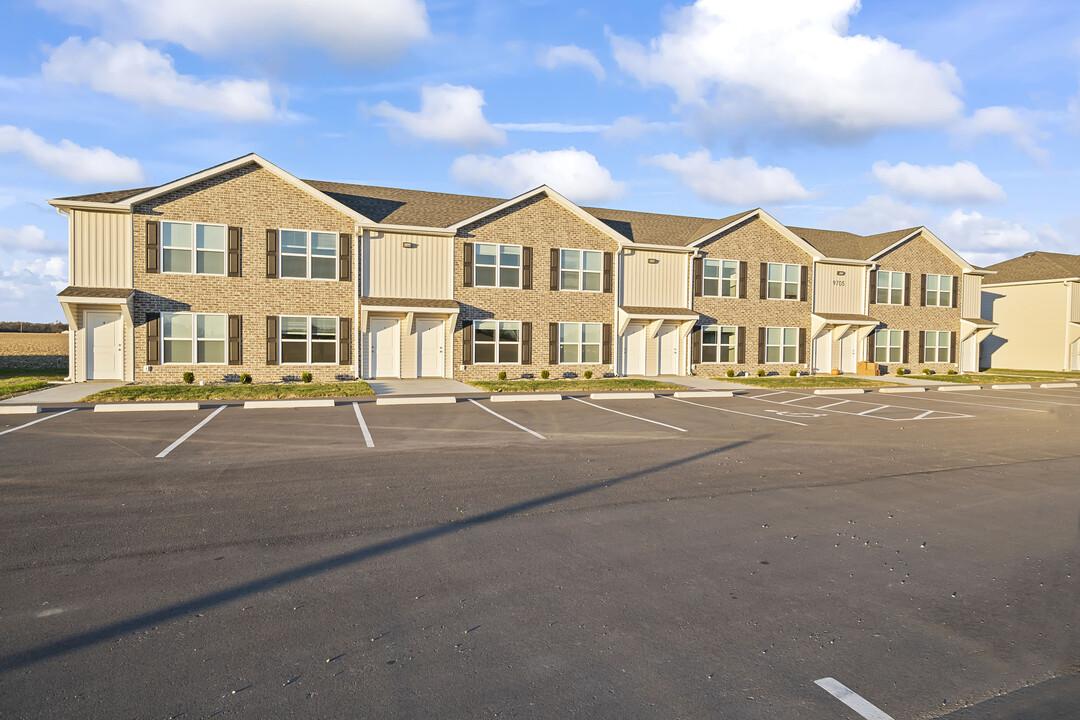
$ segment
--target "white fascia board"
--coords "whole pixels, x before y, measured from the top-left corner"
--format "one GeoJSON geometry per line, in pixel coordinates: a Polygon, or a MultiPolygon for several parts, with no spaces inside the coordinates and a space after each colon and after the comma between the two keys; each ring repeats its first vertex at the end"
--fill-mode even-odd
{"type": "Polygon", "coordinates": [[[372,223],[361,223],[359,227],[363,230],[368,230],[380,232],[428,235],[451,237],[455,236],[455,231],[451,229],[422,226],[401,225],[372,223]]]}
{"type": "Polygon", "coordinates": [[[983,288],[994,287],[1004,287],[1021,286],[1056,283],[1061,283],[1080,282],[1080,277],[1067,277],[1063,278],[1052,278],[1029,281],[1022,281],[1001,283],[983,282],[983,288]]]}
{"type": "Polygon", "coordinates": [[[634,249],[653,250],[657,251],[690,254],[698,253],[697,249],[687,246],[676,246],[641,243],[630,241],[625,242],[620,242],[620,248],[634,249]]]}
{"type": "Polygon", "coordinates": [[[756,211],[764,222],[795,245],[806,253],[815,260],[819,260],[823,257],[819,250],[801,238],[765,211],[760,209],[756,211]]]}
{"type": "Polygon", "coordinates": [[[451,308],[424,306],[381,306],[363,305],[361,297],[361,311],[374,314],[383,313],[407,314],[408,313],[430,314],[449,315],[456,315],[460,313],[460,308],[451,308]]]}
{"type": "Polygon", "coordinates": [[[109,305],[120,306],[127,305],[134,292],[132,289],[131,294],[123,298],[78,297],[76,296],[70,296],[58,297],[57,299],[62,305],[67,304],[76,305],[109,305]]]}
{"type": "Polygon", "coordinates": [[[722,227],[707,234],[688,244],[687,247],[695,248],[716,236],[749,219],[763,212],[760,208],[751,211],[722,227]]]}
{"type": "Polygon", "coordinates": [[[817,256],[813,259],[817,263],[834,264],[867,267],[877,264],[868,260],[864,260],[841,258],[821,257],[817,256]]]}
{"type": "Polygon", "coordinates": [[[918,228],[908,235],[872,256],[869,260],[876,260],[919,235],[924,234],[935,247],[961,268],[963,273],[981,272],[965,260],[927,228],[923,226],[918,228]]]}
{"type": "Polygon", "coordinates": [[[994,275],[998,274],[998,271],[984,269],[974,268],[969,269],[964,269],[962,273],[968,275],[983,276],[987,276],[994,275]]]}
{"type": "Polygon", "coordinates": [[[59,210],[66,209],[82,209],[121,213],[130,213],[131,211],[129,206],[103,202],[54,199],[46,202],[59,210]]]}

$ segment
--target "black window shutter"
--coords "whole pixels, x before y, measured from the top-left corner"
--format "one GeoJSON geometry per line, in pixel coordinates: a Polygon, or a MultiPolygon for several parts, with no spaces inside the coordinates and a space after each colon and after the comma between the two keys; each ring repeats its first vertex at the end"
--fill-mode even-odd
{"type": "Polygon", "coordinates": [[[911,305],[911,295],[910,291],[911,283],[911,273],[904,273],[904,305],[909,306],[911,305]]]}
{"type": "Polygon", "coordinates": [[[766,357],[766,328],[762,327],[758,327],[758,364],[764,364],[766,357]]]}
{"type": "Polygon", "coordinates": [[[147,365],[161,365],[160,350],[161,346],[160,339],[161,339],[160,328],[161,322],[159,313],[148,313],[146,322],[147,332],[147,365]]]}
{"type": "Polygon", "coordinates": [[[613,364],[613,326],[609,322],[602,325],[602,364],[613,364]]]}
{"type": "Polygon", "coordinates": [[[920,306],[926,306],[927,300],[927,275],[922,273],[921,278],[921,285],[920,289],[921,299],[920,306]]]}
{"type": "Polygon", "coordinates": [[[739,261],[738,280],[739,286],[738,297],[741,299],[747,299],[747,263],[744,261],[739,261]]]}
{"type": "Polygon", "coordinates": [[[462,364],[467,365],[473,364],[473,322],[470,320],[463,321],[462,334],[463,349],[462,356],[462,364]]]}
{"type": "Polygon", "coordinates": [[[229,365],[242,365],[242,315],[228,315],[228,361],[229,365]]]}
{"type": "Polygon", "coordinates": [[[702,360],[702,327],[696,324],[692,330],[691,343],[691,363],[695,365],[701,364],[702,360]]]}
{"type": "Polygon", "coordinates": [[[159,239],[160,224],[156,221],[146,221],[146,273],[159,273],[159,268],[160,243],[159,239]]]}
{"type": "Polygon", "coordinates": [[[609,252],[605,252],[603,256],[603,293],[613,293],[613,253],[609,252]]]}
{"type": "Polygon", "coordinates": [[[746,361],[746,353],[745,349],[746,339],[746,328],[740,325],[737,329],[737,362],[744,365],[746,361]]]}
{"type": "Polygon", "coordinates": [[[693,260],[693,297],[702,297],[703,293],[703,257],[695,257],[693,260]]]}
{"type": "Polygon", "coordinates": [[[949,363],[955,363],[958,361],[958,346],[957,348],[958,340],[957,333],[954,331],[950,333],[950,352],[949,363]]]}
{"type": "Polygon", "coordinates": [[[347,317],[341,317],[339,320],[338,350],[339,360],[338,358],[339,365],[347,365],[351,364],[351,319],[347,317]]]}
{"type": "Polygon", "coordinates": [[[229,226],[227,234],[227,277],[240,277],[242,272],[241,259],[241,250],[242,228],[229,226]]]}
{"type": "Polygon", "coordinates": [[[278,365],[278,316],[267,316],[266,321],[267,332],[266,347],[266,365],[278,365]]]}
{"type": "Polygon", "coordinates": [[[925,350],[926,331],[920,331],[919,335],[918,356],[917,363],[924,363],[926,355],[925,350]]]}
{"type": "Polygon", "coordinates": [[[532,322],[521,322],[521,364],[527,365],[532,363],[532,322]]]}
{"type": "Polygon", "coordinates": [[[533,287],[533,248],[525,246],[522,250],[522,289],[531,290],[533,287]]]}
{"type": "Polygon", "coordinates": [[[800,281],[800,295],[799,299],[806,302],[809,298],[808,292],[809,288],[808,275],[808,266],[803,265],[800,271],[801,276],[800,281]]]}
{"type": "Polygon", "coordinates": [[[339,280],[344,281],[350,280],[351,274],[351,254],[353,235],[345,233],[339,233],[339,280]]]}
{"type": "Polygon", "coordinates": [[[951,308],[958,308],[959,282],[959,278],[956,276],[952,276],[951,280],[952,286],[951,301],[951,308]]]}
{"type": "Polygon", "coordinates": [[[877,276],[879,271],[875,270],[871,270],[869,274],[869,304],[876,304],[877,276]]]}
{"type": "Polygon", "coordinates": [[[555,291],[559,290],[560,285],[559,281],[560,259],[560,251],[557,247],[550,250],[550,290],[555,291]]]}
{"type": "Polygon", "coordinates": [[[767,278],[768,268],[768,264],[764,262],[760,264],[760,299],[767,299],[768,283],[767,278]]]}
{"type": "Polygon", "coordinates": [[[549,364],[554,365],[559,364],[559,351],[558,340],[559,324],[552,321],[549,325],[549,364]]]}
{"type": "Polygon", "coordinates": [[[269,228],[266,232],[266,278],[278,278],[278,230],[269,228]]]}
{"type": "Polygon", "coordinates": [[[473,287],[474,245],[470,242],[463,243],[463,287],[473,287]]]}
{"type": "MultiPolygon", "coordinates": [[[[875,339],[876,331],[869,334],[867,339],[866,358],[868,362],[876,362],[875,345],[876,347],[875,339]]],[[[906,353],[906,348],[904,352],[906,353]]]]}
{"type": "Polygon", "coordinates": [[[806,328],[799,328],[799,337],[798,341],[799,345],[798,354],[798,363],[805,364],[807,357],[807,344],[806,337],[807,335],[806,328]]]}
{"type": "Polygon", "coordinates": [[[910,333],[906,329],[902,334],[902,361],[906,364],[910,362],[909,357],[909,339],[910,333]]]}

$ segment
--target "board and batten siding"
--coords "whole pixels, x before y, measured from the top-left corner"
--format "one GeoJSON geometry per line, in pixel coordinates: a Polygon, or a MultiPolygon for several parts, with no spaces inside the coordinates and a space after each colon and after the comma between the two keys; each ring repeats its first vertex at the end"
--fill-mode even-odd
{"type": "Polygon", "coordinates": [[[629,306],[680,308],[687,307],[689,274],[687,254],[629,248],[622,251],[618,256],[621,264],[620,305],[629,306]]]}
{"type": "Polygon", "coordinates": [[[70,284],[79,287],[131,288],[133,281],[132,264],[133,260],[131,215],[124,213],[100,212],[72,209],[70,224],[70,284]]]}
{"type": "Polygon", "coordinates": [[[813,312],[830,313],[859,314],[865,313],[865,299],[866,285],[864,268],[856,266],[821,263],[814,263],[813,312]]]}
{"type": "Polygon", "coordinates": [[[427,299],[452,299],[454,271],[453,252],[453,238],[427,235],[380,232],[365,229],[362,236],[361,263],[363,276],[362,295],[369,297],[393,297],[427,299]]]}
{"type": "Polygon", "coordinates": [[[978,275],[965,274],[959,277],[962,285],[961,292],[961,315],[965,318],[976,318],[980,317],[982,301],[982,276],[978,275]]]}
{"type": "Polygon", "coordinates": [[[1067,293],[1069,300],[1068,321],[1074,323],[1080,323],[1080,283],[1074,282],[1067,283],[1067,293]]]}

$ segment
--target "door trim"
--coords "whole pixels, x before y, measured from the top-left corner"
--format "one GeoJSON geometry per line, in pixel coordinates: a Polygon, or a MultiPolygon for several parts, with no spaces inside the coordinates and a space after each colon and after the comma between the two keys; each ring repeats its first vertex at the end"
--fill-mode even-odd
{"type": "Polygon", "coordinates": [[[118,310],[110,310],[95,309],[84,311],[84,330],[86,339],[85,370],[87,380],[122,380],[124,372],[124,359],[125,351],[123,313],[118,310]],[[115,323],[119,334],[117,346],[115,353],[115,369],[110,377],[99,375],[96,371],[94,360],[94,333],[91,321],[91,316],[105,316],[110,318],[109,323],[115,323]]]}

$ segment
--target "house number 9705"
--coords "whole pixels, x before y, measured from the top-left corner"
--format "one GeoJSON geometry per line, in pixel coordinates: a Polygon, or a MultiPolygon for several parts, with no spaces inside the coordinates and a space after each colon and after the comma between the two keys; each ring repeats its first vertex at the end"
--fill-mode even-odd
{"type": "Polygon", "coordinates": [[[838,279],[834,279],[832,282],[833,287],[834,286],[844,286],[845,284],[845,280],[838,279]]]}

